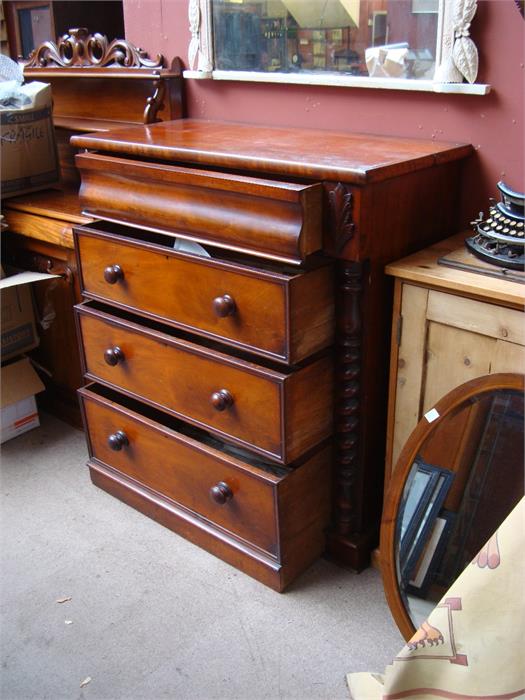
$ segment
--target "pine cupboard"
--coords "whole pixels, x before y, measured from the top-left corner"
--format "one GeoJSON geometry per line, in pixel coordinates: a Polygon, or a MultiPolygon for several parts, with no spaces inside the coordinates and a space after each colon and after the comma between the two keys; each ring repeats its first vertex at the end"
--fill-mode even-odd
{"type": "Polygon", "coordinates": [[[463,254],[465,233],[454,236],[386,267],[386,272],[395,278],[386,463],[385,484],[389,483],[400,452],[417,423],[443,396],[456,387],[474,378],[497,373],[523,373],[525,369],[525,290],[522,282],[447,266],[438,261],[449,258],[454,260],[458,253],[466,259],[470,256],[478,269],[485,269],[492,273],[499,270],[487,263],[479,262],[469,253],[463,254]]]}

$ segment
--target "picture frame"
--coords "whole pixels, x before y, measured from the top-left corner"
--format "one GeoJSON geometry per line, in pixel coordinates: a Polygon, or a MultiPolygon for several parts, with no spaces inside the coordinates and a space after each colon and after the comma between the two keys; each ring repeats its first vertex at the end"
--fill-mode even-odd
{"type": "Polygon", "coordinates": [[[445,553],[452,529],[455,517],[454,513],[443,509],[435,519],[427,541],[416,564],[411,573],[411,577],[406,586],[406,593],[418,597],[427,598],[428,592],[430,587],[435,581],[436,572],[438,571],[440,563],[445,553]]]}
{"type": "Polygon", "coordinates": [[[424,510],[431,496],[437,477],[437,472],[421,461],[415,461],[407,482],[401,506],[402,517],[400,519],[400,530],[398,534],[398,538],[400,550],[399,555],[401,561],[405,559],[408,547],[414,536],[422,516],[424,510]]]}
{"type": "Polygon", "coordinates": [[[419,455],[414,462],[410,478],[408,479],[403,498],[402,511],[403,515],[400,519],[399,548],[399,557],[398,562],[401,578],[406,587],[412,577],[412,573],[418,563],[434,527],[434,523],[442,508],[447,494],[453,481],[454,475],[451,471],[435,465],[427,464],[419,455]]]}

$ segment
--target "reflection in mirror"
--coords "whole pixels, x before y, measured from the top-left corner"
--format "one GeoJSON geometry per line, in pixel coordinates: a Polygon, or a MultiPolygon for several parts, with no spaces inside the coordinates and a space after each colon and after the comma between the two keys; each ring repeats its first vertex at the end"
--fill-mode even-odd
{"type": "Polygon", "coordinates": [[[487,542],[484,564],[490,568],[497,566],[499,553],[496,539],[491,536],[524,494],[524,408],[523,377],[519,375],[493,375],[469,382],[453,391],[437,404],[439,419],[431,424],[422,419],[402,452],[395,473],[396,485],[388,495],[383,519],[381,551],[385,588],[394,617],[407,638],[426,618],[456,579],[487,542]],[[504,386],[497,386],[498,377],[505,378],[504,386]],[[391,565],[388,561],[389,549],[394,560],[391,565]]]}
{"type": "Polygon", "coordinates": [[[313,72],[345,74],[355,76],[388,77],[415,79],[432,79],[435,72],[438,29],[439,0],[296,0],[212,0],[215,68],[220,70],[288,73],[313,72]]]}
{"type": "MultiPolygon", "coordinates": [[[[420,452],[409,473],[398,514],[399,542],[397,557],[399,584],[413,623],[417,628],[467,565],[475,556],[524,494],[523,462],[523,395],[516,391],[504,390],[473,397],[447,416],[421,446],[420,452]]],[[[487,564],[489,568],[498,559],[497,544],[493,543],[487,564]]]]}

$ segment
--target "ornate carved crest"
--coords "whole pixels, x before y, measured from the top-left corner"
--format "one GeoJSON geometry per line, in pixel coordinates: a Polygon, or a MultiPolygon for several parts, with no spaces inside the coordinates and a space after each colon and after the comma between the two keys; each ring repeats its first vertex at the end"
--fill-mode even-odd
{"type": "Polygon", "coordinates": [[[106,68],[114,66],[129,68],[156,68],[161,69],[163,65],[163,58],[160,54],[153,60],[148,58],[146,52],[123,39],[115,39],[109,42],[107,37],[98,33],[90,34],[86,28],[69,29],[69,34],[62,35],[56,44],[50,41],[45,42],[30,54],[26,67],[31,68],[66,67],[95,67],[106,68]]]}
{"type": "Polygon", "coordinates": [[[353,205],[352,194],[344,184],[338,183],[335,188],[329,191],[330,213],[332,230],[336,249],[339,253],[352,238],[354,234],[355,226],[352,219],[352,209],[353,205]]]}

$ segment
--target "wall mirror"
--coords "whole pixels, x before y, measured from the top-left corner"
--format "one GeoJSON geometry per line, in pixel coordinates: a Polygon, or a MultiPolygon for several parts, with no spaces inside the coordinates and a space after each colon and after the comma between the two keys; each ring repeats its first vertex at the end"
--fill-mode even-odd
{"type": "Polygon", "coordinates": [[[494,374],[472,380],[451,391],[419,422],[400,454],[385,501],[381,530],[381,566],[386,596],[393,615],[403,635],[409,639],[465,568],[489,539],[486,566],[494,566],[498,556],[497,542],[490,537],[524,494],[524,376],[519,374],[494,374]]]}
{"type": "Polygon", "coordinates": [[[307,0],[189,0],[190,29],[192,36],[189,49],[189,69],[184,76],[217,79],[377,87],[485,94],[489,86],[475,85],[478,67],[478,51],[469,35],[469,28],[476,12],[476,0],[467,3],[463,0],[307,0]]]}

